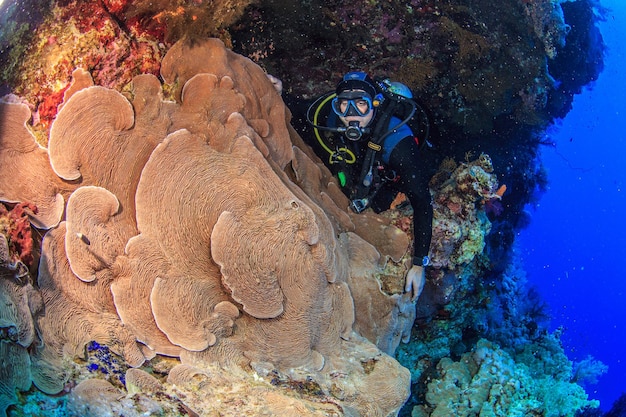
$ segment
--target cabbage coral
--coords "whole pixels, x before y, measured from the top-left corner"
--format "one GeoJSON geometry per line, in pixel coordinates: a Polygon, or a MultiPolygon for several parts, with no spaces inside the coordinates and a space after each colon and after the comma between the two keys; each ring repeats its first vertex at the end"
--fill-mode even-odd
{"type": "MultiPolygon", "coordinates": [[[[153,74],[136,75],[124,93],[98,85],[79,70],[51,127],[47,150],[36,146],[22,118],[0,134],[0,156],[27,172],[33,171],[49,181],[40,181],[40,194],[56,196],[64,209],[43,239],[36,288],[20,289],[15,297],[9,296],[15,285],[0,290],[11,310],[0,314],[10,344],[22,346],[6,353],[16,361],[0,378],[0,382],[10,389],[2,404],[15,404],[15,390],[26,391],[32,383],[44,393],[57,394],[79,382],[73,393],[74,403],[107,398],[106,406],[115,405],[121,389],[132,392],[136,386],[125,387],[126,373],[137,383],[143,374],[131,371],[166,357],[176,358],[173,366],[165,372],[176,387],[191,390],[196,376],[219,365],[242,381],[259,380],[268,386],[280,375],[280,389],[311,380],[304,394],[375,417],[397,412],[409,395],[409,373],[390,356],[402,339],[408,339],[415,314],[408,295],[382,293],[376,278],[387,258],[399,261],[408,249],[408,239],[404,233],[376,215],[351,217],[334,183],[322,179],[331,176],[310,158],[299,137],[287,126],[287,109],[264,71],[246,58],[231,52],[216,38],[198,44],[176,43],[161,64],[161,75],[175,100],[164,101],[163,85],[153,74]],[[102,352],[106,368],[85,358],[94,346],[107,346],[102,352]],[[94,380],[94,369],[108,369],[109,382],[94,380]],[[89,376],[76,377],[76,363],[83,363],[89,376]],[[356,316],[368,316],[353,329],[356,316]]],[[[28,178],[0,177],[0,191],[10,190],[14,199],[22,200],[31,187],[20,187],[28,178]]],[[[272,402],[282,394],[265,396],[260,391],[258,401],[277,414],[284,405],[272,402]]],[[[27,114],[25,104],[0,102],[4,111],[27,114]]],[[[186,405],[204,414],[213,410],[199,399],[186,405]]],[[[35,212],[22,220],[35,222],[35,212]]]]}

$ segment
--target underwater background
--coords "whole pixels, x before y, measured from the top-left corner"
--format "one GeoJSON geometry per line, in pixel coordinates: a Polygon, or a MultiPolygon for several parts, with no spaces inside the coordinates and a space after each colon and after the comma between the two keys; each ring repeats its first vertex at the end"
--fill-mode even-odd
{"type": "Polygon", "coordinates": [[[626,222],[624,218],[626,203],[624,162],[626,158],[625,132],[626,128],[626,77],[623,70],[626,34],[626,4],[619,0],[604,0],[600,3],[610,10],[599,26],[607,47],[604,70],[596,81],[575,98],[571,112],[546,133],[556,146],[542,148],[541,158],[547,171],[549,183],[547,190],[530,210],[533,217],[528,227],[519,233],[520,253],[530,284],[536,286],[550,307],[552,329],[563,327],[562,340],[566,353],[572,361],[580,361],[591,355],[609,367],[607,373],[598,378],[598,383],[586,387],[591,398],[600,400],[601,409],[608,410],[626,389],[626,364],[624,358],[626,347],[626,263],[626,222]]]}
{"type": "MultiPolygon", "coordinates": [[[[231,237],[230,228],[257,233],[233,251],[233,239],[188,239],[200,216],[172,224],[171,236],[183,239],[159,255],[168,255],[194,241],[200,250],[175,259],[199,270],[169,277],[172,288],[143,279],[144,264],[163,274],[163,267],[148,262],[151,245],[141,246],[136,260],[122,251],[140,223],[130,210],[118,226],[129,227],[115,239],[111,264],[98,260],[98,288],[83,296],[92,285],[77,280],[80,273],[61,268],[72,255],[52,245],[97,248],[87,231],[63,233],[64,225],[46,225],[48,239],[13,210],[45,194],[27,195],[34,185],[1,206],[4,216],[19,217],[19,228],[6,222],[7,257],[0,271],[0,296],[27,313],[15,324],[0,311],[0,389],[0,412],[11,416],[54,415],[139,415],[149,408],[154,415],[283,415],[295,405],[316,415],[421,416],[466,415],[599,417],[596,400],[608,417],[622,416],[626,407],[624,353],[624,275],[623,118],[624,83],[621,71],[626,7],[619,0],[504,0],[495,7],[489,0],[256,1],[156,0],[152,1],[0,0],[0,95],[15,93],[0,101],[0,155],[24,137],[50,145],[52,122],[80,133],[83,123],[110,127],[77,100],[102,91],[132,110],[140,122],[120,134],[130,141],[150,136],[151,146],[189,141],[170,152],[177,156],[204,135],[217,161],[230,156],[219,144],[263,158],[228,161],[219,173],[207,154],[196,152],[194,165],[213,175],[204,186],[178,164],[169,170],[147,162],[153,148],[124,152],[138,169],[131,174],[157,180],[179,174],[200,194],[164,203],[160,213],[181,207],[178,201],[205,202],[215,217],[222,214],[217,183],[228,189],[240,163],[273,183],[252,188],[271,191],[272,197],[248,202],[258,210],[251,218],[267,225],[276,220],[262,202],[282,201],[292,208],[320,206],[330,216],[334,230],[318,214],[278,221],[283,226],[254,229],[245,216],[222,218],[220,231],[231,237]],[[374,248],[373,253],[405,252],[405,234],[374,241],[381,233],[363,215],[347,220],[340,198],[316,200],[330,185],[309,157],[302,140],[287,129],[283,103],[264,73],[278,75],[288,93],[311,97],[333,87],[340,74],[355,68],[405,81],[432,112],[433,162],[440,166],[431,184],[435,202],[433,261],[425,290],[415,307],[402,294],[402,259],[383,268],[372,258],[360,265],[354,251],[331,250],[350,270],[338,268],[329,259],[304,262],[290,228],[325,223],[325,243],[332,247],[337,229],[345,248],[374,248]],[[311,271],[329,263],[326,273],[350,291],[327,294],[334,287],[323,280],[310,293],[295,291],[286,298],[301,310],[274,318],[280,307],[268,312],[221,289],[228,280],[228,264],[249,266],[228,253],[247,257],[260,247],[266,260],[293,255],[294,264],[283,271],[289,278],[304,263],[301,282],[310,284],[311,271]],[[147,315],[134,323],[159,345],[137,343],[121,318],[131,305],[147,315]],[[215,334],[195,333],[203,328],[183,306],[204,315],[213,310],[215,334]],[[229,142],[243,126],[259,140],[236,147],[229,142]],[[193,292],[184,287],[208,276],[216,288],[193,292]],[[324,318],[314,304],[332,296],[336,303],[324,318]],[[17,346],[15,330],[26,323],[32,331],[17,346]],[[129,269],[143,292],[123,287],[129,269]],[[16,250],[11,233],[23,231],[25,245],[16,250]],[[188,104],[181,96],[185,87],[200,94],[188,104]],[[337,329],[351,330],[369,340],[339,336],[337,329]],[[110,300],[109,279],[118,283],[118,300],[110,300]],[[345,232],[351,221],[360,226],[356,237],[345,232]],[[314,343],[305,338],[309,333],[328,337],[314,343]],[[158,309],[159,299],[180,308],[158,309]],[[275,243],[264,244],[269,231],[277,234],[275,243]],[[287,354],[284,345],[304,338],[287,354]],[[294,191],[306,204],[287,200],[294,191]],[[241,123],[225,123],[222,112],[241,123]],[[247,363],[246,373],[230,363],[247,363]],[[199,295],[187,306],[187,292],[199,295]],[[250,351],[247,340],[262,340],[250,351]],[[329,323],[331,331],[321,332],[319,324],[329,323]],[[151,291],[164,295],[153,303],[151,291]]],[[[41,174],[65,196],[87,207],[98,203],[83,197],[93,184],[131,202],[140,192],[138,177],[128,186],[100,175],[100,168],[112,165],[123,178],[128,176],[123,160],[90,155],[83,168],[94,175],[79,182],[63,181],[49,173],[49,152],[41,150],[45,164],[25,166],[24,174],[41,174]]],[[[389,212],[386,221],[410,235],[411,209],[403,205],[389,212]]],[[[11,164],[0,162],[0,196],[13,185],[11,164]]],[[[78,141],[119,151],[122,147],[86,133],[78,141]]],[[[251,261],[249,275],[257,277],[260,267],[251,261]]],[[[103,107],[107,101],[95,96],[91,101],[103,107]]]]}

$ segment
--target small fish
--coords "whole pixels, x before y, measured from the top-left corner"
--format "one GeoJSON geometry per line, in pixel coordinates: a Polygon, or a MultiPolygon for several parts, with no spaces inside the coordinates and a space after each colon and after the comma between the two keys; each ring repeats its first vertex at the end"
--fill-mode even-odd
{"type": "Polygon", "coordinates": [[[85,235],[79,232],[77,232],[76,235],[81,241],[87,245],[90,245],[90,241],[89,240],[85,235]]]}

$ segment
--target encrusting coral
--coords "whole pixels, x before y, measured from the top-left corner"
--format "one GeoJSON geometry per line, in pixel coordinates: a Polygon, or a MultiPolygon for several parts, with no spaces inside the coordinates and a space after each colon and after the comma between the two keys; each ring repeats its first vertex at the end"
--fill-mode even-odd
{"type": "MultiPolygon", "coordinates": [[[[103,345],[127,367],[138,368],[165,356],[176,357],[179,364],[195,370],[189,377],[217,365],[267,382],[281,374],[279,387],[293,387],[297,381],[309,381],[318,388],[298,392],[369,417],[396,413],[409,395],[409,372],[388,355],[410,332],[415,310],[407,295],[383,293],[375,277],[390,263],[398,263],[408,252],[408,237],[384,218],[349,216],[345,200],[330,182],[320,181],[331,175],[298,146],[302,142],[288,125],[289,113],[263,70],[251,61],[226,49],[221,41],[212,39],[190,46],[180,42],[170,49],[162,64],[162,75],[176,101],[164,101],[163,87],[154,75],[138,75],[123,93],[95,85],[84,73],[75,72],[77,87],[70,87],[51,129],[48,149],[39,148],[50,164],[30,166],[46,180],[45,195],[59,182],[66,201],[64,218],[43,237],[36,294],[43,299],[45,314],[30,310],[42,340],[31,341],[25,363],[37,388],[46,393],[61,393],[76,376],[74,361],[86,360],[86,345],[103,345]],[[367,318],[352,330],[355,316],[367,309],[367,318]],[[385,232],[386,240],[376,240],[368,225],[385,232]]],[[[77,386],[73,402],[102,394],[114,402],[124,387],[86,381],[77,386]]],[[[10,144],[26,135],[21,124],[9,134],[2,132],[2,142],[10,144]]],[[[31,383],[6,374],[10,386],[24,391],[31,383]]],[[[131,382],[133,389],[160,390],[158,383],[131,382]]],[[[198,400],[184,406],[201,413],[207,405],[198,400]]],[[[257,399],[272,410],[269,395],[257,399]]],[[[144,375],[133,372],[131,381],[145,381],[144,375]]],[[[181,378],[179,389],[192,382],[181,378]]]]}
{"type": "Polygon", "coordinates": [[[569,379],[549,372],[538,372],[528,365],[517,362],[507,353],[494,344],[482,339],[471,352],[465,353],[458,362],[444,357],[437,365],[437,373],[439,377],[428,383],[428,390],[425,396],[426,404],[415,407],[412,414],[414,417],[475,416],[517,416],[540,415],[548,417],[574,416],[576,411],[586,406],[598,406],[597,401],[588,401],[583,388],[579,385],[570,383],[569,379]]]}
{"type": "Polygon", "coordinates": [[[464,162],[458,165],[450,160],[444,161],[439,171],[431,181],[434,197],[433,240],[431,244],[431,252],[433,265],[439,268],[455,269],[474,260],[483,251],[485,244],[484,238],[490,232],[491,224],[485,213],[483,207],[485,203],[494,199],[501,199],[499,192],[498,184],[490,158],[487,154],[481,154],[476,160],[464,162]]]}
{"type": "Polygon", "coordinates": [[[59,178],[55,176],[50,165],[47,152],[35,142],[35,138],[26,125],[27,121],[31,118],[31,113],[27,105],[23,103],[15,96],[8,95],[0,98],[0,133],[0,162],[5,172],[17,173],[0,183],[0,201],[11,203],[32,203],[36,208],[36,214],[31,208],[30,219],[31,223],[38,228],[47,229],[58,224],[63,213],[65,200],[73,186],[62,183],[59,178]]]}

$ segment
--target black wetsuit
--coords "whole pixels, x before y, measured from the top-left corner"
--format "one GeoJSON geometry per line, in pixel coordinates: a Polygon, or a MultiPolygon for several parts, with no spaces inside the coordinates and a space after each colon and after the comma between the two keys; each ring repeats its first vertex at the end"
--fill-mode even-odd
{"type": "MultiPolygon", "coordinates": [[[[417,140],[409,129],[405,127],[406,136],[396,137],[389,149],[384,149],[376,154],[376,164],[383,166],[385,173],[395,172],[397,177],[395,181],[383,181],[374,196],[370,197],[370,206],[377,213],[388,209],[399,192],[405,193],[414,211],[414,237],[413,264],[421,266],[423,258],[428,255],[432,232],[432,222],[433,214],[431,197],[428,185],[433,171],[420,148],[417,140]],[[382,156],[387,151],[386,157],[382,156]]],[[[367,151],[367,142],[370,138],[365,135],[357,142],[344,140],[341,133],[325,133],[330,140],[334,139],[352,151],[358,160],[353,164],[329,164],[329,154],[317,141],[313,128],[307,121],[307,112],[310,102],[287,95],[283,99],[293,113],[292,125],[335,175],[341,170],[346,176],[346,186],[342,189],[349,198],[354,198],[356,184],[362,180],[361,175],[363,160],[367,151]]],[[[323,120],[327,121],[330,111],[321,111],[323,120]]],[[[376,126],[378,115],[372,121],[371,126],[376,126]]]]}

